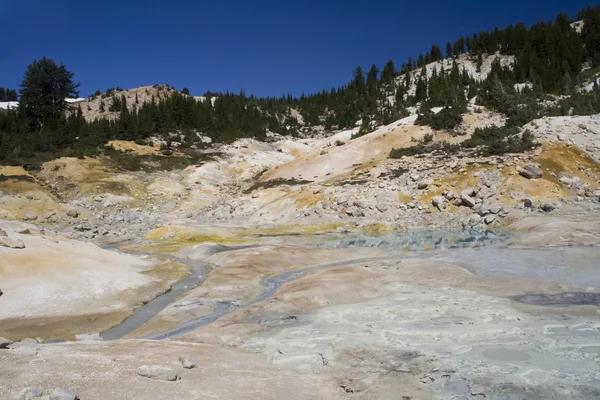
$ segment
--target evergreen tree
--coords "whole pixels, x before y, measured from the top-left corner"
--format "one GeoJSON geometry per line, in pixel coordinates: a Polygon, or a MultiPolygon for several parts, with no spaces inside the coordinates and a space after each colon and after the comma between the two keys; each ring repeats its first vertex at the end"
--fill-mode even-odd
{"type": "Polygon", "coordinates": [[[58,64],[54,61],[44,57],[39,60],[35,60],[28,66],[20,88],[20,99],[19,108],[21,113],[27,118],[34,129],[38,129],[47,121],[60,118],[63,114],[70,106],[65,99],[69,97],[77,97],[79,93],[76,89],[79,87],[79,83],[76,84],[72,81],[74,74],[68,71],[63,64],[58,64]]]}

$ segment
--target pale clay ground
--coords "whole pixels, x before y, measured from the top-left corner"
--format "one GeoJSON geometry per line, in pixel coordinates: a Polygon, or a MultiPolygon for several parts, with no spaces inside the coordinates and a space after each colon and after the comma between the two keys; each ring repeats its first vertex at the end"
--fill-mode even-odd
{"type": "MultiPolygon", "coordinates": [[[[425,259],[404,258],[374,249],[317,249],[286,243],[297,237],[347,230],[376,233],[409,226],[456,227],[473,213],[469,208],[449,205],[444,214],[432,209],[431,198],[445,190],[459,191],[481,185],[481,202],[502,204],[511,213],[490,225],[523,233],[507,243],[513,248],[584,245],[594,252],[600,242],[600,224],[595,191],[599,189],[600,169],[594,162],[600,140],[600,120],[594,117],[538,120],[531,130],[547,142],[539,154],[505,158],[490,165],[470,164],[471,160],[433,157],[388,161],[390,148],[409,145],[430,130],[414,126],[409,118],[378,129],[375,133],[349,141],[350,131],[328,139],[282,140],[268,145],[245,139],[226,147],[214,160],[181,171],[141,173],[121,172],[100,160],[60,159],[45,164],[41,172],[32,175],[19,168],[2,168],[0,207],[1,225],[11,238],[23,239],[26,249],[0,248],[0,300],[1,336],[67,336],[105,329],[126,317],[136,305],[155,296],[188,272],[186,266],[169,260],[169,255],[209,262],[212,267],[205,282],[178,299],[128,337],[144,337],[226,308],[227,314],[213,322],[166,341],[137,339],[21,345],[0,352],[0,399],[11,399],[26,386],[73,388],[82,399],[279,398],[430,398],[591,399],[599,397],[600,317],[597,305],[541,306],[517,302],[507,297],[531,294],[559,296],[576,291],[594,297],[600,289],[554,280],[474,275],[461,266],[425,259]],[[272,274],[338,262],[343,265],[320,269],[280,286],[271,298],[243,307],[261,292],[260,281],[272,274]],[[170,366],[182,376],[178,382],[155,381],[135,374],[143,364],[170,366]],[[154,255],[140,258],[103,249],[89,242],[113,242],[136,239],[128,246],[154,255]],[[530,181],[516,174],[515,166],[539,162],[544,169],[544,178],[530,181]],[[524,197],[560,206],[550,214],[523,210],[524,197]],[[257,183],[291,178],[313,182],[250,188],[257,183]],[[232,246],[253,244],[259,247],[210,250],[204,242],[217,242],[232,246]],[[198,367],[184,371],[176,360],[181,356],[196,357],[198,367]],[[560,177],[578,178],[575,184],[562,184],[560,177]],[[20,227],[30,227],[31,234],[14,233],[20,227]],[[407,171],[397,176],[388,174],[405,166],[407,171]],[[332,139],[349,142],[338,147],[332,139]],[[65,215],[75,208],[77,218],[65,215]],[[425,189],[416,188],[429,178],[425,189]]],[[[499,118],[486,112],[468,115],[467,138],[475,125],[499,118]]],[[[117,143],[118,147],[153,155],[154,149],[117,143]]],[[[442,131],[434,140],[446,139],[442,131]]]]}

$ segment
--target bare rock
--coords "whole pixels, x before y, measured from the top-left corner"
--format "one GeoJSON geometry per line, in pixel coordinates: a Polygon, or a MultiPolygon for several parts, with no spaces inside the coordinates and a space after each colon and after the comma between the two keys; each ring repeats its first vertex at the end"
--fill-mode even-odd
{"type": "Polygon", "coordinates": [[[2,337],[0,337],[0,349],[5,349],[13,343],[14,342],[10,340],[2,337]]]}
{"type": "Polygon", "coordinates": [[[542,178],[543,174],[542,170],[538,167],[530,164],[523,168],[520,168],[518,171],[522,176],[528,179],[537,179],[542,178]]]}
{"type": "Polygon", "coordinates": [[[66,214],[68,216],[73,218],[77,218],[79,216],[79,212],[75,209],[69,209],[66,214]]]}
{"type": "Polygon", "coordinates": [[[30,346],[34,346],[39,344],[40,343],[36,340],[32,338],[26,338],[22,340],[19,343],[23,345],[30,346]]]}
{"type": "Polygon", "coordinates": [[[23,241],[19,239],[10,238],[6,237],[0,237],[0,246],[6,247],[14,249],[24,249],[25,245],[23,241]]]}
{"type": "Polygon", "coordinates": [[[180,379],[179,375],[172,369],[168,367],[154,365],[150,366],[144,365],[139,367],[137,371],[137,375],[155,380],[168,381],[176,381],[180,379]]]}
{"type": "Polygon", "coordinates": [[[459,207],[463,205],[462,199],[458,197],[456,197],[455,199],[454,197],[453,204],[454,206],[459,207]]]}
{"type": "Polygon", "coordinates": [[[8,236],[7,232],[2,229],[0,229],[0,237],[6,237],[8,236]]]}
{"type": "Polygon", "coordinates": [[[30,234],[31,232],[29,228],[22,227],[18,227],[14,229],[14,232],[20,234],[30,234]]]}

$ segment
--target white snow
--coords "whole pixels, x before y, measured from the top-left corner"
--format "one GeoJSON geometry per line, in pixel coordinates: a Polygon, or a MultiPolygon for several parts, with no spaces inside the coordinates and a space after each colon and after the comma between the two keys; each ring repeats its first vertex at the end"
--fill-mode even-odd
{"type": "Polygon", "coordinates": [[[0,109],[10,109],[17,108],[19,103],[16,101],[11,101],[9,102],[0,102],[0,109]]]}
{"type": "Polygon", "coordinates": [[[75,103],[87,100],[86,98],[67,98],[64,100],[68,103],[75,103]]]}

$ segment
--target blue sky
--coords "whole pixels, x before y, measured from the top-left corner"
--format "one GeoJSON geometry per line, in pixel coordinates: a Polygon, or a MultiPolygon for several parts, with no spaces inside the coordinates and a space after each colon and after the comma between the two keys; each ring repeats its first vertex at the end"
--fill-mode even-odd
{"type": "Polygon", "coordinates": [[[445,46],[446,41],[475,32],[522,21],[527,24],[554,19],[557,12],[566,12],[574,18],[578,10],[596,1],[566,0],[470,0],[438,1],[296,0],[214,1],[192,0],[119,0],[84,1],[78,0],[0,0],[0,86],[18,88],[26,67],[33,59],[45,56],[63,62],[81,84],[82,95],[116,86],[127,88],[165,82],[179,89],[187,86],[193,94],[200,95],[206,91],[238,91],[243,88],[246,92],[261,96],[276,96],[287,93],[298,95],[344,84],[350,80],[353,68],[360,65],[367,69],[374,63],[381,68],[391,58],[398,67],[409,57],[428,50],[435,43],[445,46]]]}

